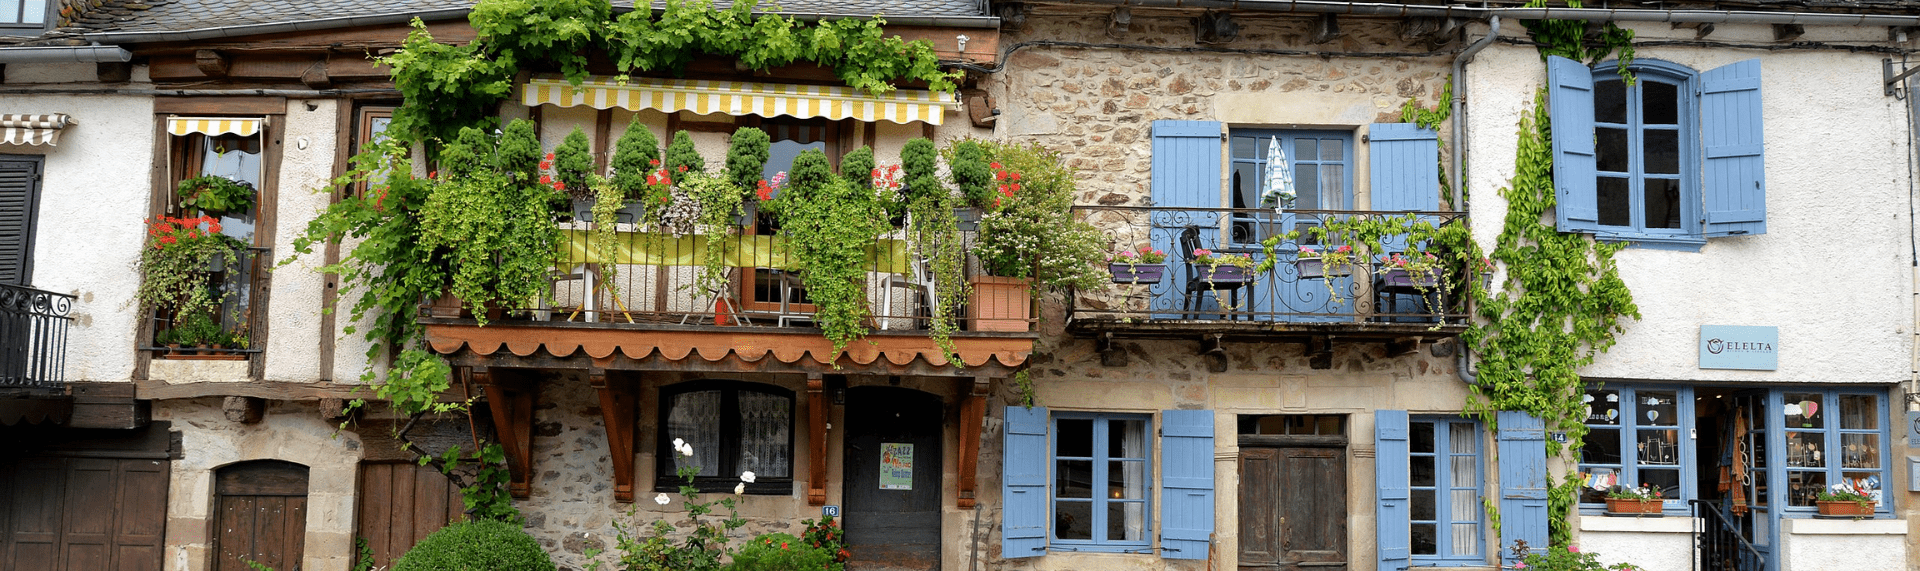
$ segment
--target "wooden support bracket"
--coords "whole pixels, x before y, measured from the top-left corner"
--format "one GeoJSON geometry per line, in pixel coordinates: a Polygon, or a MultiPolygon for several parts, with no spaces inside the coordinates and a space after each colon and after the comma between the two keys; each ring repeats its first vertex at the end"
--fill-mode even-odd
{"type": "Polygon", "coordinates": [[[987,397],[990,393],[991,378],[982,376],[972,378],[970,390],[962,403],[958,453],[959,477],[956,507],[962,509],[974,509],[977,504],[976,490],[979,467],[979,456],[981,436],[984,428],[987,397]]]}
{"type": "Polygon", "coordinates": [[[1224,345],[1223,336],[1219,334],[1213,334],[1201,338],[1199,355],[1207,362],[1208,369],[1213,372],[1227,372],[1229,362],[1224,345]]]}
{"type": "Polygon", "coordinates": [[[1095,340],[1097,350],[1101,356],[1101,362],[1103,366],[1112,367],[1123,367],[1129,365],[1129,355],[1115,343],[1111,332],[1103,332],[1095,340]]]}
{"type": "Polygon", "coordinates": [[[598,392],[603,419],[606,429],[610,457],[614,468],[614,497],[617,502],[633,502],[635,494],[634,482],[635,476],[634,430],[637,413],[637,388],[632,380],[623,378],[609,379],[605,369],[593,369],[588,372],[589,383],[598,392]]]}
{"type": "Polygon", "coordinates": [[[201,73],[210,77],[227,77],[231,61],[229,57],[216,50],[206,49],[201,49],[195,51],[195,64],[201,73]]]}
{"type": "Polygon", "coordinates": [[[825,381],[822,373],[809,373],[807,379],[807,391],[809,414],[809,444],[808,503],[811,507],[824,505],[826,501],[826,410],[828,405],[825,393],[825,381]]]}
{"type": "Polygon", "coordinates": [[[301,74],[300,81],[310,89],[321,90],[332,88],[332,81],[328,73],[328,60],[322,59],[313,63],[301,74]]]}
{"type": "Polygon", "coordinates": [[[239,396],[229,396],[224,398],[223,405],[223,412],[229,421],[245,424],[252,424],[257,423],[261,420],[264,410],[264,400],[259,398],[239,396]]]}
{"type": "Polygon", "coordinates": [[[1309,338],[1308,351],[1310,368],[1316,370],[1332,369],[1333,351],[1333,344],[1331,336],[1321,336],[1309,338]]]}
{"type": "Polygon", "coordinates": [[[511,477],[509,491],[514,498],[523,499],[530,497],[532,421],[536,393],[532,384],[524,379],[500,379],[485,367],[459,367],[456,373],[466,375],[471,384],[483,390],[487,398],[496,433],[503,447],[511,477]]]}

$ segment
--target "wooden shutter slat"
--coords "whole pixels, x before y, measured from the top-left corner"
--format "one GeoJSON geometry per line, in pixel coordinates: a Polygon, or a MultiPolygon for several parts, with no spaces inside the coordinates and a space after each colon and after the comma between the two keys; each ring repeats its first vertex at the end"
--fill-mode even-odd
{"type": "Polygon", "coordinates": [[[1411,561],[1410,496],[1409,465],[1410,443],[1410,420],[1406,410],[1380,410],[1375,412],[1376,478],[1376,542],[1380,571],[1406,571],[1411,561]]]}
{"type": "Polygon", "coordinates": [[[1594,139],[1594,89],[1591,69],[1579,62],[1557,56],[1548,56],[1549,108],[1553,156],[1553,177],[1557,196],[1556,215],[1557,229],[1562,232],[1598,232],[1597,167],[1594,139]]]}
{"type": "Polygon", "coordinates": [[[1048,416],[1046,407],[1008,406],[1006,414],[1002,485],[1003,489],[1002,558],[1024,558],[1045,554],[1048,534],[1048,442],[1047,438],[1048,416]]]}

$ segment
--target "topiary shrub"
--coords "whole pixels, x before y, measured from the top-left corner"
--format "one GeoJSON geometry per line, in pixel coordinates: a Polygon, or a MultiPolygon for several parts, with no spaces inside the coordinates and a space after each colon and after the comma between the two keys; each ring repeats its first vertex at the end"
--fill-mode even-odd
{"type": "Polygon", "coordinates": [[[731,138],[726,166],[731,180],[741,191],[743,198],[751,195],[755,190],[763,172],[766,163],[770,157],[770,137],[761,129],[750,127],[739,127],[731,138]]]}
{"type": "Polygon", "coordinates": [[[909,202],[925,197],[934,197],[946,192],[945,187],[941,185],[936,173],[937,169],[938,153],[932,141],[925,138],[916,138],[907,142],[902,150],[901,157],[907,196],[909,202]]]}
{"type": "Polygon", "coordinates": [[[577,200],[593,198],[587,179],[589,174],[593,172],[593,161],[591,147],[587,135],[576,126],[555,151],[554,167],[556,178],[562,183],[561,187],[570,198],[577,200]]]}
{"type": "Polygon", "coordinates": [[[684,172],[704,172],[705,163],[703,158],[699,155],[689,133],[685,131],[679,131],[673,134],[672,140],[667,149],[664,162],[671,178],[677,182],[680,178],[680,174],[684,172]]]}
{"type": "Polygon", "coordinates": [[[553,571],[557,567],[541,548],[537,541],[516,525],[494,520],[481,520],[455,523],[435,532],[419,542],[393,565],[390,571],[553,571]]]}
{"type": "Polygon", "coordinates": [[[993,190],[993,177],[985,150],[979,141],[968,139],[957,142],[950,147],[951,155],[949,159],[950,173],[954,183],[960,190],[968,205],[983,208],[987,207],[996,196],[993,190]]]}
{"type": "Polygon", "coordinates": [[[645,179],[658,169],[658,161],[660,157],[659,141],[645,124],[639,121],[637,116],[616,144],[611,163],[613,170],[611,178],[613,187],[623,192],[627,200],[639,200],[646,192],[645,179]]]}

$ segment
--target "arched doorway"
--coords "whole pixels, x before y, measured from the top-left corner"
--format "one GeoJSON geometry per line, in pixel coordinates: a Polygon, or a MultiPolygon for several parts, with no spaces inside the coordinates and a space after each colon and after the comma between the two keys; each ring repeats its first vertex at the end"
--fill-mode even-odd
{"type": "Polygon", "coordinates": [[[853,560],[847,564],[848,571],[881,571],[932,570],[940,568],[940,503],[942,495],[942,433],[944,408],[938,395],[897,387],[871,386],[849,388],[845,409],[844,526],[853,560]]]}
{"type": "Polygon", "coordinates": [[[257,460],[230,465],[216,470],[216,496],[215,571],[250,571],[249,560],[280,571],[300,571],[304,544],[309,468],[300,464],[277,460],[257,460]]]}

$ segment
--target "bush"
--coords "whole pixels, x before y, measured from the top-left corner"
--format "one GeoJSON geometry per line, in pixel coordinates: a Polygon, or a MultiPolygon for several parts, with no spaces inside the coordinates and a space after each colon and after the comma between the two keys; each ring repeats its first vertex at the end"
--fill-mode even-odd
{"type": "Polygon", "coordinates": [[[761,177],[766,163],[770,157],[770,138],[762,129],[741,126],[732,136],[727,159],[727,171],[734,185],[738,187],[744,198],[752,196],[761,177]]]}
{"type": "Polygon", "coordinates": [[[818,548],[805,544],[799,538],[783,533],[771,533],[757,537],[743,545],[739,551],[733,554],[733,562],[724,568],[728,571],[789,571],[836,570],[842,567],[834,561],[834,554],[825,548],[818,548]]]}
{"type": "Polygon", "coordinates": [[[665,165],[669,174],[677,183],[680,179],[683,172],[705,172],[705,161],[698,153],[690,135],[685,131],[675,132],[665,154],[665,165]]]}
{"type": "Polygon", "coordinates": [[[393,565],[392,571],[434,571],[555,570],[556,566],[535,540],[515,525],[493,520],[454,523],[428,536],[417,544],[393,565]]]}
{"type": "Polygon", "coordinates": [[[613,168],[612,181],[613,187],[624,193],[627,200],[639,200],[646,192],[645,178],[660,168],[657,163],[660,156],[659,142],[646,125],[636,117],[616,144],[616,149],[611,162],[613,168]]]}

